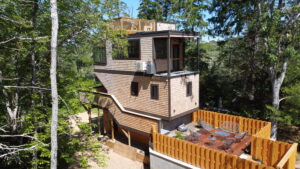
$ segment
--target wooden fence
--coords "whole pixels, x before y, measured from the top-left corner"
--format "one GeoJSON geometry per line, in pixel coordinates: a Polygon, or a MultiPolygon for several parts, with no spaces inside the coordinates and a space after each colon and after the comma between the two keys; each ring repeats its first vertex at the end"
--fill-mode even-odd
{"type": "MultiPolygon", "coordinates": [[[[219,127],[226,122],[231,122],[226,124],[230,125],[239,124],[239,131],[241,132],[246,131],[250,134],[259,137],[269,139],[270,137],[271,127],[271,123],[269,122],[258,120],[237,116],[225,114],[214,112],[203,110],[200,110],[193,112],[193,122],[198,122],[196,121],[202,120],[214,125],[215,127],[219,127]]],[[[228,126],[229,128],[235,126],[228,126]]]]}
{"type": "Polygon", "coordinates": [[[297,150],[297,145],[295,142],[293,145],[283,142],[278,141],[274,141],[257,137],[252,137],[251,144],[251,155],[254,159],[258,159],[262,161],[264,164],[278,168],[289,169],[294,169],[295,167],[296,156],[297,150]]]}
{"type": "Polygon", "coordinates": [[[228,154],[224,152],[216,150],[203,146],[191,143],[190,142],[167,136],[156,132],[156,129],[153,129],[152,134],[152,139],[153,147],[154,151],[161,153],[168,156],[184,162],[201,168],[208,169],[263,169],[274,169],[274,167],[269,166],[252,161],[246,160],[247,159],[242,159],[237,156],[228,154]]]}

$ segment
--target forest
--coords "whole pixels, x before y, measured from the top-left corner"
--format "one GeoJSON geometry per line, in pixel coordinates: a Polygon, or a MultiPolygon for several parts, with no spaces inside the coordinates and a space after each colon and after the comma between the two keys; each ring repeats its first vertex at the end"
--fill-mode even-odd
{"type": "MultiPolygon", "coordinates": [[[[92,149],[100,164],[105,166],[105,155],[101,154],[101,149],[95,150],[99,145],[92,140],[91,126],[83,123],[80,127],[84,132],[82,137],[73,134],[69,118],[70,116],[84,111],[79,99],[79,90],[88,90],[92,87],[100,84],[93,75],[93,47],[105,40],[117,40],[121,38],[119,31],[112,30],[109,25],[109,21],[120,16],[131,17],[131,10],[128,4],[119,0],[65,0],[61,1],[51,0],[0,0],[0,168],[67,168],[76,161],[73,157],[75,153],[87,149],[92,149]],[[53,141],[54,136],[57,132],[57,162],[52,164],[53,141]],[[51,128],[55,119],[53,107],[57,103],[57,129],[51,128]],[[57,38],[55,42],[55,14],[55,6],[57,6],[57,18],[58,28],[57,38]],[[54,102],[55,90],[57,84],[57,102],[54,102]],[[55,71],[50,78],[50,68],[55,71]],[[57,82],[53,83],[53,76],[56,75],[57,82]],[[54,56],[57,51],[57,60],[53,60],[54,56]]],[[[138,18],[177,23],[177,30],[199,32],[201,37],[200,50],[200,61],[198,66],[200,70],[200,100],[201,108],[263,120],[272,121],[272,137],[283,141],[300,143],[300,0],[246,0],[242,1],[228,0],[211,0],[207,1],[193,0],[139,0],[138,18]],[[206,36],[216,37],[220,40],[204,40],[206,36]]],[[[187,56],[197,54],[197,47],[193,41],[186,41],[187,47],[185,51],[187,56]]],[[[81,158],[79,163],[84,168],[87,159],[81,158]]]]}

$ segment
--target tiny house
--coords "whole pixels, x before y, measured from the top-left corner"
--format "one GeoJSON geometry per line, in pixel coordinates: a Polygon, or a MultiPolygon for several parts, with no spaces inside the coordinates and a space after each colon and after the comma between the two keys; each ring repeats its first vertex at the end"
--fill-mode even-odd
{"type": "Polygon", "coordinates": [[[98,103],[104,110],[104,122],[107,130],[109,131],[113,124],[119,128],[131,134],[131,139],[147,144],[152,126],[155,125],[160,130],[171,130],[183,123],[189,123],[192,117],[192,113],[199,108],[199,71],[195,70],[188,70],[188,63],[192,60],[197,63],[198,56],[185,56],[185,41],[190,38],[194,40],[199,38],[197,33],[184,32],[175,30],[175,23],[158,22],[151,20],[146,20],[127,18],[118,18],[112,24],[115,29],[120,29],[128,31],[126,51],[125,54],[117,51],[125,49],[118,49],[112,42],[107,40],[102,45],[95,47],[94,58],[94,71],[96,76],[102,84],[102,88],[98,90],[101,94],[98,103]]]}

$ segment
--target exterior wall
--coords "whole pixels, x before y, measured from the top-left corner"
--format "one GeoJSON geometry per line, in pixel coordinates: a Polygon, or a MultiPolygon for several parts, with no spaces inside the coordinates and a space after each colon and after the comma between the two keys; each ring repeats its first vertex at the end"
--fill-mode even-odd
{"type": "Polygon", "coordinates": [[[155,115],[166,117],[168,116],[168,84],[167,79],[163,78],[144,76],[138,76],[128,75],[116,74],[100,73],[96,73],[96,75],[107,89],[108,93],[114,95],[123,106],[123,107],[131,109],[149,113],[155,115]],[[151,84],[159,84],[159,100],[151,99],[150,88],[151,84]],[[131,96],[131,92],[130,89],[132,80],[139,83],[139,92],[138,96],[131,96]]]}
{"type": "Polygon", "coordinates": [[[155,151],[150,148],[149,147],[150,157],[150,168],[153,169],[201,169],[186,163],[185,163],[181,161],[170,157],[162,154],[155,151]]]}
{"type": "Polygon", "coordinates": [[[125,126],[136,130],[146,134],[150,134],[152,126],[154,126],[158,127],[159,123],[157,120],[147,118],[135,115],[122,112],[118,107],[112,100],[111,98],[107,97],[101,97],[99,100],[98,104],[103,107],[105,107],[108,109],[109,113],[106,111],[103,112],[106,113],[104,121],[106,123],[105,126],[106,127],[111,127],[109,121],[111,119],[111,115],[113,115],[115,120],[117,121],[118,125],[125,126]]]}
{"type": "Polygon", "coordinates": [[[171,131],[172,130],[177,129],[178,126],[184,123],[184,124],[188,124],[188,123],[192,122],[192,113],[185,115],[177,118],[170,121],[166,120],[162,120],[162,127],[163,129],[171,131]]]}
{"type": "MultiPolygon", "coordinates": [[[[136,61],[139,61],[137,60],[113,60],[112,53],[112,46],[111,42],[107,41],[106,44],[106,49],[107,63],[105,66],[99,65],[95,65],[94,68],[97,69],[115,70],[132,71],[136,71],[136,61]]],[[[142,37],[144,38],[140,38],[140,50],[141,54],[140,56],[142,61],[152,61],[153,56],[152,55],[153,51],[152,46],[152,37],[142,37]]]]}
{"type": "Polygon", "coordinates": [[[199,107],[199,74],[194,74],[196,75],[190,75],[173,78],[171,80],[171,116],[175,116],[179,114],[199,107]],[[192,96],[187,96],[186,93],[187,84],[188,82],[192,82],[192,96]]]}

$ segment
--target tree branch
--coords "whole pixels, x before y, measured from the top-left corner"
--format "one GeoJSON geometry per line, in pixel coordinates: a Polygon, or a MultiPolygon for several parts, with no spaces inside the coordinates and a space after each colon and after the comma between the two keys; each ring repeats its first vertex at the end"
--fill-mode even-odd
{"type": "Polygon", "coordinates": [[[0,44],[1,45],[9,42],[15,40],[34,40],[47,39],[48,38],[49,40],[49,36],[42,36],[40,37],[31,38],[25,37],[13,37],[7,40],[1,41],[0,44]]]}
{"type": "Polygon", "coordinates": [[[2,86],[7,89],[8,88],[13,88],[28,89],[34,89],[45,90],[49,90],[49,91],[52,89],[39,87],[33,86],[2,86]]]}

